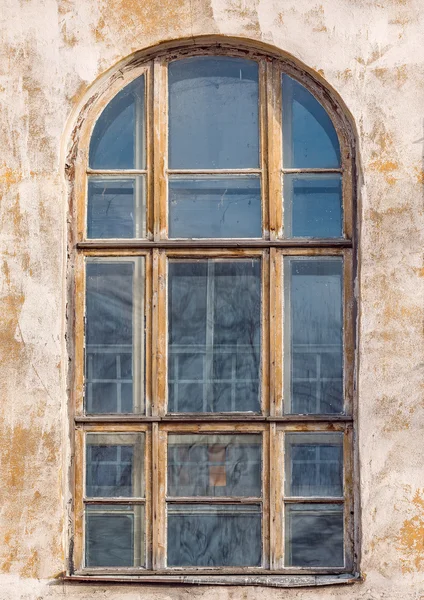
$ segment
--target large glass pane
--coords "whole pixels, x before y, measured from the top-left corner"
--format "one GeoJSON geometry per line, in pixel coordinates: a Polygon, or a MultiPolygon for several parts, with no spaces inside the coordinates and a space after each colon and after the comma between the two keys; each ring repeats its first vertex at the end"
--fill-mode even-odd
{"type": "Polygon", "coordinates": [[[286,496],[343,497],[343,433],[317,433],[285,433],[285,461],[286,471],[285,492],[286,496]]]}
{"type": "Polygon", "coordinates": [[[332,121],[324,108],[312,94],[302,85],[285,74],[283,80],[283,159],[285,168],[338,168],[340,164],[340,151],[338,137],[332,121]]]}
{"type": "Polygon", "coordinates": [[[144,339],[143,330],[144,298],[144,258],[138,257],[130,260],[120,259],[88,259],[86,267],[86,349],[85,372],[85,407],[87,413],[127,413],[144,411],[144,339]]]}
{"type": "Polygon", "coordinates": [[[342,505],[320,504],[294,504],[285,506],[286,513],[285,526],[285,566],[307,567],[311,568],[318,567],[344,567],[343,540],[343,509],[342,505]]]}
{"type": "Polygon", "coordinates": [[[261,497],[262,439],[261,434],[233,435],[207,435],[187,434],[181,435],[169,434],[168,439],[168,496],[246,496],[261,497]]]}
{"type": "Polygon", "coordinates": [[[168,314],[169,322],[168,361],[168,392],[170,412],[260,412],[260,344],[261,322],[261,265],[259,259],[229,261],[229,260],[169,261],[169,285],[168,314]]]}
{"type": "Polygon", "coordinates": [[[245,566],[261,566],[262,559],[261,520],[261,508],[257,505],[208,505],[190,504],[181,505],[173,504],[168,506],[168,551],[167,562],[168,566],[238,567],[245,566]]]}
{"type": "Polygon", "coordinates": [[[286,410],[293,413],[314,414],[322,413],[326,414],[339,413],[343,411],[343,268],[343,259],[338,257],[324,258],[292,258],[286,257],[284,261],[285,315],[286,350],[290,357],[285,363],[285,385],[286,410]]]}
{"type": "Polygon", "coordinates": [[[239,178],[198,176],[189,178],[174,176],[169,180],[169,233],[172,238],[243,238],[262,236],[261,217],[261,201],[260,178],[255,176],[239,178]]]}
{"type": "Polygon", "coordinates": [[[87,505],[85,512],[85,567],[139,567],[144,565],[145,558],[144,543],[144,505],[87,505]]]}
{"type": "Polygon", "coordinates": [[[89,178],[88,189],[87,232],[88,238],[124,238],[145,237],[145,187],[144,177],[140,176],[131,179],[113,178],[102,178],[95,177],[89,178]]]}
{"type": "Polygon", "coordinates": [[[259,97],[258,74],[258,66],[255,61],[238,58],[206,56],[173,61],[169,65],[168,79],[169,87],[169,165],[171,169],[222,168],[253,168],[259,166],[259,138],[258,101],[259,97]]]}
{"type": "Polygon", "coordinates": [[[284,175],[284,229],[285,237],[307,237],[322,238],[341,237],[343,233],[342,212],[342,183],[341,176],[335,175],[312,175],[308,174],[298,175],[284,175]]]}
{"type": "Polygon", "coordinates": [[[126,434],[96,433],[86,435],[86,497],[144,497],[144,437],[142,433],[126,434]]]}
{"type": "Polygon", "coordinates": [[[92,169],[145,169],[145,112],[144,108],[145,86],[144,76],[141,76],[121,90],[109,103],[105,108],[98,119],[94,128],[90,143],[89,164],[92,169]]]}

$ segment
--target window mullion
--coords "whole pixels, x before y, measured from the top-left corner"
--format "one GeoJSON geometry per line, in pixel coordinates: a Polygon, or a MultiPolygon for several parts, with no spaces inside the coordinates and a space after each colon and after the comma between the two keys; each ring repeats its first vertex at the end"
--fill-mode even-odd
{"type": "Polygon", "coordinates": [[[167,63],[163,58],[159,57],[154,60],[153,71],[153,172],[153,205],[154,225],[153,236],[155,241],[167,238],[167,180],[166,171],[168,163],[168,136],[167,132],[168,118],[167,63]]]}
{"type": "Polygon", "coordinates": [[[278,83],[281,76],[280,69],[275,61],[270,61],[266,63],[266,115],[267,137],[267,158],[268,174],[267,172],[268,183],[267,187],[268,191],[269,229],[270,231],[269,236],[271,240],[279,239],[282,234],[283,213],[282,198],[282,180],[281,176],[282,160],[282,110],[281,112],[282,98],[281,85],[278,83]]]}
{"type": "Polygon", "coordinates": [[[159,570],[165,568],[166,564],[166,505],[165,501],[166,491],[166,457],[167,433],[160,428],[158,423],[153,423],[152,428],[152,505],[151,509],[153,526],[152,537],[152,566],[153,570],[159,570]]]}

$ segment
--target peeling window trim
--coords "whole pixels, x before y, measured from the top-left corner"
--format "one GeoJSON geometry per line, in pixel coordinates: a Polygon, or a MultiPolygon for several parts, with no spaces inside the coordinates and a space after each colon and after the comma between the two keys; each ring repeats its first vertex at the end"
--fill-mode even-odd
{"type": "MultiPolygon", "coordinates": [[[[347,416],[329,420],[346,424],[356,420],[355,352],[355,329],[356,311],[353,285],[356,275],[356,255],[355,202],[356,192],[355,147],[353,129],[344,108],[337,98],[292,59],[264,44],[252,44],[247,41],[203,36],[196,39],[163,44],[159,48],[143,50],[102,80],[80,114],[74,132],[66,166],[67,177],[70,183],[69,255],[68,280],[69,297],[68,316],[76,309],[77,318],[68,318],[68,351],[72,359],[69,371],[70,409],[70,430],[76,429],[76,437],[71,439],[72,453],[76,458],[69,469],[72,492],[77,506],[82,496],[81,444],[83,431],[147,431],[150,423],[153,437],[157,436],[160,422],[178,423],[178,418],[165,415],[163,401],[149,415],[111,418],[85,416],[82,407],[83,389],[83,286],[84,256],[146,256],[146,269],[153,273],[146,286],[165,304],[165,291],[160,289],[159,281],[166,271],[166,256],[229,256],[256,255],[269,262],[268,273],[276,277],[282,267],[278,257],[285,255],[342,255],[349,256],[345,289],[352,307],[348,317],[349,340],[345,344],[347,370],[346,377],[350,387],[347,394],[347,416]],[[168,60],[203,54],[241,56],[259,61],[261,72],[260,101],[261,141],[261,170],[264,174],[263,223],[269,239],[253,240],[167,240],[167,234],[165,158],[167,154],[166,113],[166,66],[168,60]],[[281,111],[281,100],[276,92],[282,72],[294,77],[315,95],[330,115],[339,137],[342,161],[343,193],[345,240],[281,240],[282,211],[276,199],[281,193],[281,171],[281,141],[281,133],[277,132],[281,111]],[[150,133],[147,142],[147,164],[142,173],[147,173],[148,240],[87,240],[85,234],[86,186],[88,150],[91,133],[97,118],[116,93],[142,73],[146,74],[148,106],[147,129],[150,133]],[[265,197],[274,199],[270,207],[265,197]],[[153,220],[153,211],[159,218],[153,220]]],[[[210,585],[262,585],[268,587],[304,587],[353,583],[362,579],[351,571],[358,566],[358,520],[357,457],[352,434],[348,434],[353,448],[348,486],[353,517],[349,526],[349,543],[352,548],[350,563],[345,570],[324,569],[326,574],[307,574],[308,569],[300,569],[298,574],[290,574],[290,567],[276,574],[229,574],[236,569],[226,569],[226,575],[176,575],[171,571],[121,575],[114,569],[115,574],[88,573],[89,569],[80,570],[82,551],[82,518],[75,519],[74,509],[69,534],[71,552],[66,580],[76,582],[205,584],[210,585]]],[[[258,421],[271,422],[275,432],[284,424],[297,423],[295,430],[308,430],[309,422],[317,423],[325,419],[279,416],[282,399],[271,396],[269,404],[264,406],[267,416],[259,417],[258,421]]],[[[164,398],[165,381],[157,377],[159,372],[167,373],[163,363],[152,370],[146,385],[151,386],[151,397],[164,398]]],[[[209,415],[204,418],[196,417],[179,418],[187,423],[203,422],[252,423],[251,418],[241,419],[209,415]]],[[[148,335],[155,339],[165,334],[159,321],[150,321],[148,335]]],[[[150,531],[149,536],[158,536],[154,543],[163,543],[163,534],[150,531]]],[[[282,356],[278,342],[273,350],[275,357],[282,356]]],[[[155,441],[149,439],[148,452],[154,452],[155,441]]],[[[163,563],[163,556],[156,564],[159,568],[163,563]]],[[[146,348],[146,356],[152,352],[152,348],[146,348]]],[[[271,327],[265,314],[266,327],[271,327]]]]}

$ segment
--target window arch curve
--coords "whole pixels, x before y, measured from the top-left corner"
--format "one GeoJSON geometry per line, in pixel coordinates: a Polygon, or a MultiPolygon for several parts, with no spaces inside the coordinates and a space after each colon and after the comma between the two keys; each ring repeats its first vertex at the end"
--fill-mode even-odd
{"type": "Polygon", "coordinates": [[[290,60],[251,48],[198,43],[195,47],[166,48],[134,59],[102,85],[83,117],[75,164],[76,228],[73,237],[76,260],[75,382],[74,399],[76,425],[75,536],[73,563],[79,576],[103,576],[108,573],[139,578],[190,575],[207,582],[220,577],[250,575],[263,578],[301,574],[332,574],[344,581],[355,571],[353,541],[353,451],[352,447],[354,346],[353,307],[354,187],[353,138],[337,100],[290,60]]]}

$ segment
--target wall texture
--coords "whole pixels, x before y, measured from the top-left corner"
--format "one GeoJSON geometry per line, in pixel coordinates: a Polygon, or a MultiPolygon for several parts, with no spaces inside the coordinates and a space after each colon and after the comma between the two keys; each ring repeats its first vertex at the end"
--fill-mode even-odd
{"type": "Polygon", "coordinates": [[[0,325],[0,600],[85,599],[163,600],[185,598],[239,600],[267,599],[424,600],[424,453],[423,432],[424,308],[423,219],[424,183],[424,13],[421,0],[151,0],[0,0],[0,325]],[[64,159],[71,129],[93,82],[123,57],[161,41],[204,34],[219,34],[244,37],[275,45],[315,70],[343,98],[357,126],[360,163],[359,200],[360,239],[359,404],[358,439],[361,472],[362,552],[361,567],[365,582],[351,586],[298,590],[242,588],[64,585],[59,578],[65,567],[68,440],[66,409],[67,350],[65,337],[67,188],[64,176],[64,159]]]}

